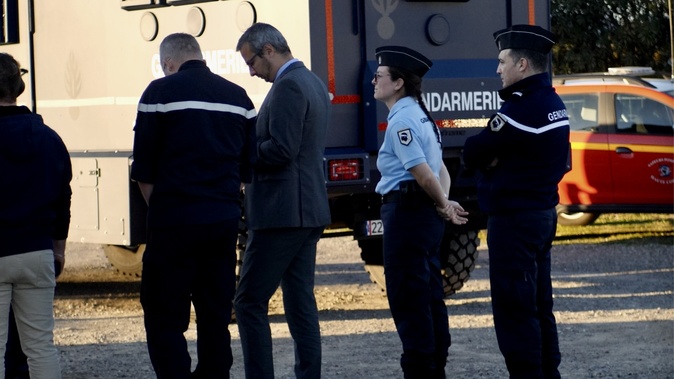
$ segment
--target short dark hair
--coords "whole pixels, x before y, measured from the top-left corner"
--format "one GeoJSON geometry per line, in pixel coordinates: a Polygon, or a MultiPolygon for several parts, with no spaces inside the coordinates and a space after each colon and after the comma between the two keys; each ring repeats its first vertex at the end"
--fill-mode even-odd
{"type": "Polygon", "coordinates": [[[6,53],[0,53],[0,101],[13,103],[23,92],[25,88],[25,83],[23,82],[21,69],[19,63],[10,55],[6,53]]]}
{"type": "Polygon", "coordinates": [[[538,51],[526,49],[511,49],[509,54],[514,61],[518,61],[519,59],[524,58],[528,61],[533,70],[539,72],[548,72],[550,53],[542,53],[538,51]]]}
{"type": "Polygon", "coordinates": [[[290,49],[286,40],[280,31],[271,25],[264,23],[255,23],[245,31],[238,41],[236,48],[236,51],[240,51],[244,44],[248,44],[251,51],[259,55],[266,43],[270,45],[280,54],[284,54],[291,53],[290,49]]]}

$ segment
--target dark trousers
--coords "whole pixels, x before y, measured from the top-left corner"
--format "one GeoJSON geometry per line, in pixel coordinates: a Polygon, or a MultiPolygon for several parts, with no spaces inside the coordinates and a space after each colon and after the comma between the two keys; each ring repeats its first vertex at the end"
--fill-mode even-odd
{"type": "Polygon", "coordinates": [[[154,229],[149,232],[147,246],[144,256],[140,298],[143,309],[149,355],[158,379],[217,378],[228,378],[232,362],[231,339],[228,327],[231,320],[232,302],[235,289],[236,247],[239,219],[233,219],[221,223],[206,225],[194,225],[154,229]],[[197,355],[198,361],[195,372],[191,374],[191,360],[184,335],[190,323],[190,302],[194,305],[197,329],[197,355]]]}
{"type": "Polygon", "coordinates": [[[387,295],[393,319],[403,347],[400,363],[406,378],[445,378],[444,370],[451,340],[449,329],[447,308],[444,302],[443,284],[439,251],[445,225],[431,203],[413,207],[406,207],[397,202],[384,204],[381,209],[381,215],[384,226],[384,261],[387,295]]]}
{"type": "Polygon", "coordinates": [[[550,250],[556,229],[556,213],[554,209],[539,211],[524,211],[489,216],[487,237],[489,250],[492,305],[497,340],[512,379],[530,379],[537,378],[553,379],[560,378],[558,367],[561,361],[556,323],[553,311],[550,250]]]}
{"type": "Polygon", "coordinates": [[[317,379],[321,377],[321,365],[322,353],[318,311],[314,294],[314,286],[316,251],[316,245],[323,231],[323,227],[313,228],[289,228],[249,230],[249,239],[241,270],[241,275],[235,301],[235,307],[243,354],[246,379],[274,379],[272,348],[272,339],[268,316],[268,308],[269,300],[280,285],[282,290],[285,315],[295,348],[295,376],[299,379],[317,379]]]}

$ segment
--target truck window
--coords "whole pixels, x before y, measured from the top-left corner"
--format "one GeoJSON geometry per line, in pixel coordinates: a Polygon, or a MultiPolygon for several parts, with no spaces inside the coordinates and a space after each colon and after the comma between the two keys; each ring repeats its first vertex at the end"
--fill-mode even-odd
{"type": "Polygon", "coordinates": [[[623,133],[629,133],[655,135],[672,135],[674,131],[674,110],[666,105],[638,95],[616,94],[615,100],[616,118],[618,125],[618,132],[623,133]]]}
{"type": "Polygon", "coordinates": [[[0,45],[19,43],[18,16],[18,0],[0,0],[0,21],[2,21],[2,25],[0,28],[0,45]]]}

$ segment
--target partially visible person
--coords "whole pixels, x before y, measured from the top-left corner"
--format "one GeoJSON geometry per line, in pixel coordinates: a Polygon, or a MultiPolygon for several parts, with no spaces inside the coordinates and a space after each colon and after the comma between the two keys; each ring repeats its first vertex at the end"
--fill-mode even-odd
{"type": "MultiPolygon", "coordinates": [[[[11,306],[21,344],[26,355],[31,379],[60,379],[61,375],[58,351],[53,342],[53,330],[54,326],[53,305],[56,271],[60,272],[65,263],[65,250],[70,220],[71,181],[72,175],[70,158],[67,149],[58,134],[45,125],[41,116],[33,113],[26,106],[17,106],[17,99],[25,88],[19,63],[10,54],[0,53],[0,171],[8,182],[0,187],[0,237],[3,242],[0,252],[0,356],[5,357],[11,306]]],[[[5,377],[5,364],[0,367],[0,379],[5,377]]]]}
{"type": "Polygon", "coordinates": [[[232,313],[232,302],[235,290],[236,247],[239,220],[241,215],[240,184],[249,180],[253,156],[255,109],[244,89],[210,71],[204,60],[197,40],[189,34],[175,33],[167,36],[160,44],[160,59],[165,76],[150,83],[140,99],[135,127],[133,163],[131,177],[138,182],[148,206],[148,238],[143,260],[140,300],[143,308],[149,355],[157,378],[229,378],[232,363],[231,338],[228,328],[232,313]],[[195,371],[191,374],[191,359],[184,334],[189,327],[191,302],[195,309],[197,324],[197,363],[195,371]]]}
{"type": "Polygon", "coordinates": [[[300,61],[294,58],[284,36],[270,24],[256,23],[243,33],[237,44],[237,49],[249,67],[251,76],[257,76],[273,84],[261,107],[257,121],[257,159],[252,182],[245,187],[245,210],[249,235],[235,302],[235,310],[242,343],[246,379],[274,379],[271,334],[268,317],[268,301],[281,284],[286,320],[295,345],[295,374],[297,378],[314,379],[321,377],[321,341],[316,301],[313,293],[317,242],[330,218],[323,168],[323,158],[330,107],[329,95],[325,84],[300,61]]]}
{"type": "Polygon", "coordinates": [[[383,143],[379,151],[377,165],[382,177],[375,190],[382,195],[381,217],[384,225],[383,246],[387,295],[391,311],[403,348],[400,362],[405,378],[445,378],[445,366],[451,341],[443,288],[442,267],[439,250],[445,227],[445,219],[457,224],[465,224],[467,214],[458,203],[448,200],[451,180],[442,158],[442,147],[440,133],[422,99],[422,78],[432,65],[431,61],[417,51],[401,46],[383,46],[375,50],[378,67],[373,79],[374,98],[386,104],[389,110],[388,123],[383,143]]]}
{"type": "Polygon", "coordinates": [[[556,322],[553,312],[550,250],[556,232],[557,216],[555,207],[558,202],[558,184],[568,169],[569,153],[569,122],[564,104],[553,88],[548,73],[550,51],[556,40],[552,33],[538,26],[516,25],[497,31],[494,36],[499,51],[497,72],[501,77],[504,87],[499,94],[504,103],[481,133],[468,139],[463,150],[466,165],[480,170],[483,174],[478,183],[478,199],[481,209],[489,215],[487,241],[489,248],[490,276],[492,304],[496,336],[511,378],[561,378],[558,369],[561,360],[556,322]]]}

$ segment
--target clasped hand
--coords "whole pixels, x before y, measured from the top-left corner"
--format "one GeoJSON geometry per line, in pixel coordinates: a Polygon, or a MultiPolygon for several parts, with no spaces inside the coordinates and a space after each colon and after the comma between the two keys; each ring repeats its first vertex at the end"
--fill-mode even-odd
{"type": "Polygon", "coordinates": [[[453,223],[453,224],[460,225],[466,224],[468,220],[466,217],[469,213],[463,209],[459,203],[455,201],[448,200],[447,204],[444,208],[440,207],[436,207],[438,214],[444,219],[453,223]]]}

